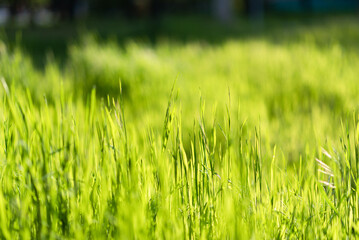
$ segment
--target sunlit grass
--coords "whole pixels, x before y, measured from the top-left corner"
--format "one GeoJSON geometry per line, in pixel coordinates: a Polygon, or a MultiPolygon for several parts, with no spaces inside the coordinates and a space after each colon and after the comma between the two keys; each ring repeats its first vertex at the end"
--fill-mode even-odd
{"type": "Polygon", "coordinates": [[[358,35],[358,30],[349,25],[341,31],[342,25],[331,22],[321,28],[304,29],[297,25],[298,40],[276,42],[272,35],[255,38],[229,39],[219,44],[201,42],[177,43],[167,40],[151,45],[131,41],[121,48],[114,42],[102,42],[91,36],[87,36],[69,48],[69,56],[63,68],[54,61],[49,61],[42,71],[34,68],[29,57],[18,49],[12,51],[0,43],[0,237],[5,239],[52,238],[176,239],[180,238],[197,239],[301,238],[316,239],[355,237],[359,234],[359,217],[357,183],[359,177],[358,110],[358,96],[359,56],[356,47],[343,42],[343,33],[347,33],[348,43],[358,35]]]}

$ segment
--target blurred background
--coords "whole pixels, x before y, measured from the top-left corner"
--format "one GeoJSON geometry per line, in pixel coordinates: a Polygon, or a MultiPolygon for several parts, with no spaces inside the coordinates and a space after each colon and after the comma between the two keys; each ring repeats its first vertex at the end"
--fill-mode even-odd
{"type": "Polygon", "coordinates": [[[95,16],[120,16],[128,18],[145,18],[156,19],[160,17],[164,14],[200,14],[211,15],[218,20],[223,22],[228,21],[239,15],[244,15],[253,18],[261,18],[268,13],[316,13],[346,11],[354,11],[358,10],[359,0],[2,0],[0,4],[0,24],[5,24],[10,21],[16,22],[19,25],[27,25],[31,24],[42,25],[48,25],[61,20],[71,20],[83,18],[90,15],[95,16]]]}
{"type": "MultiPolygon", "coordinates": [[[[8,40],[8,45],[22,41],[22,45],[34,58],[36,64],[41,65],[45,53],[54,52],[58,59],[64,59],[68,41],[75,39],[81,34],[88,31],[95,32],[100,36],[107,37],[115,37],[119,40],[134,38],[154,42],[160,37],[173,38],[181,40],[190,37],[211,42],[241,34],[247,34],[273,27],[273,19],[277,20],[274,28],[293,19],[310,23],[318,23],[317,19],[334,15],[352,15],[358,13],[359,7],[359,0],[0,0],[0,27],[3,33],[2,38],[8,40]],[[248,32],[248,23],[256,25],[251,27],[248,32]],[[238,27],[239,22],[242,26],[238,27]]],[[[291,26],[287,26],[288,31],[291,26]]]]}
{"type": "Polygon", "coordinates": [[[0,4],[0,23],[4,24],[9,21],[14,21],[20,25],[34,24],[41,25],[46,25],[61,20],[72,20],[82,18],[89,15],[117,16],[121,16],[129,18],[143,18],[145,17],[154,19],[159,17],[164,14],[181,14],[186,13],[211,15],[220,21],[230,21],[234,16],[245,15],[254,18],[260,18],[269,13],[281,12],[292,13],[316,13],[346,11],[354,11],[358,9],[359,0],[2,0],[0,4]]]}
{"type": "Polygon", "coordinates": [[[69,42],[88,32],[96,33],[100,37],[112,37],[117,39],[120,43],[129,39],[138,39],[153,43],[162,38],[181,40],[188,39],[204,40],[208,42],[213,42],[231,37],[247,36],[256,32],[262,33],[266,29],[270,29],[282,26],[289,31],[293,22],[317,24],[319,19],[335,16],[356,15],[359,11],[359,0],[0,0],[0,29],[2,29],[2,38],[7,40],[8,46],[21,43],[25,50],[29,52],[38,66],[44,65],[44,54],[54,53],[57,59],[64,60],[69,42]]]}
{"type": "Polygon", "coordinates": [[[179,100],[177,105],[183,116],[183,126],[185,130],[191,129],[204,101],[208,106],[205,112],[207,122],[225,124],[224,116],[230,114],[240,122],[248,120],[249,128],[261,124],[263,137],[271,147],[275,144],[282,147],[287,157],[294,160],[298,153],[304,155],[319,142],[339,137],[341,121],[348,118],[348,112],[359,111],[359,92],[357,81],[359,74],[359,0],[0,0],[0,74],[11,87],[18,89],[25,87],[36,103],[54,104],[58,101],[61,88],[67,97],[86,104],[93,88],[100,99],[119,96],[119,81],[121,81],[128,119],[135,130],[143,133],[145,139],[148,126],[161,132],[170,90],[175,81],[179,100]]]}

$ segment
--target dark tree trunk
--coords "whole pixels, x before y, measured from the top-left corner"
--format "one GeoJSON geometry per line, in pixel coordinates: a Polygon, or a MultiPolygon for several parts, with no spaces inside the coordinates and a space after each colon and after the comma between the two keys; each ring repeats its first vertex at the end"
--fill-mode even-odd
{"type": "Polygon", "coordinates": [[[73,20],[75,17],[75,9],[77,5],[77,0],[52,0],[51,3],[51,9],[55,12],[59,14],[61,19],[65,20],[66,19],[73,20]]]}
{"type": "Polygon", "coordinates": [[[213,0],[213,13],[216,19],[217,19],[222,22],[226,22],[230,21],[233,17],[233,5],[232,0],[213,0]]]}
{"type": "Polygon", "coordinates": [[[260,19],[263,17],[264,11],[264,0],[245,0],[245,12],[248,17],[255,19],[260,19]]]}

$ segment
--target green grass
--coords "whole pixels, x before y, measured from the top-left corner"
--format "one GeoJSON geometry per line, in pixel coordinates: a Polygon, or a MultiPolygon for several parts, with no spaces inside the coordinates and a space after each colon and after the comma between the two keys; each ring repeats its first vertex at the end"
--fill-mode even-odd
{"type": "MultiPolygon", "coordinates": [[[[318,20],[312,24],[297,22],[288,30],[279,23],[254,34],[248,24],[241,34],[234,31],[219,41],[204,38],[181,40],[169,36],[170,29],[187,30],[180,22],[169,20],[163,27],[167,34],[158,37],[155,42],[106,40],[100,39],[93,35],[85,35],[66,46],[66,58],[60,65],[55,58],[49,58],[42,68],[35,67],[31,55],[27,55],[22,47],[15,47],[5,39],[0,46],[0,239],[97,239],[101,238],[128,239],[261,239],[276,238],[332,239],[357,238],[359,234],[359,216],[357,184],[359,177],[359,148],[358,123],[359,97],[357,84],[359,73],[359,53],[356,44],[359,39],[358,17],[338,17],[318,20]]],[[[207,28],[213,26],[198,22],[195,29],[207,28]]],[[[213,24],[214,30],[221,27],[213,24]]]]}

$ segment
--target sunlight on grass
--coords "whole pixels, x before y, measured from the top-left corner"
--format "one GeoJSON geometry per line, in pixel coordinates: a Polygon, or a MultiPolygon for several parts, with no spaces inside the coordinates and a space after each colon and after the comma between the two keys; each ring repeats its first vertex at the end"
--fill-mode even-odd
{"type": "MultiPolygon", "coordinates": [[[[28,56],[18,48],[11,50],[4,43],[0,45],[0,237],[6,239],[28,238],[119,239],[194,239],[307,238],[311,239],[356,237],[359,233],[358,195],[356,186],[359,178],[358,109],[359,97],[357,83],[359,72],[359,49],[343,43],[339,25],[331,23],[319,29],[298,29],[300,38],[279,44],[272,40],[274,36],[245,39],[229,39],[219,44],[210,44],[199,41],[183,43],[164,40],[154,45],[130,41],[121,48],[115,41],[100,41],[91,34],[69,47],[66,63],[61,68],[54,60],[48,61],[42,70],[36,69],[28,56]],[[323,44],[325,36],[332,36],[331,40],[323,44]]],[[[347,39],[358,37],[358,30],[348,26],[347,39]]]]}

